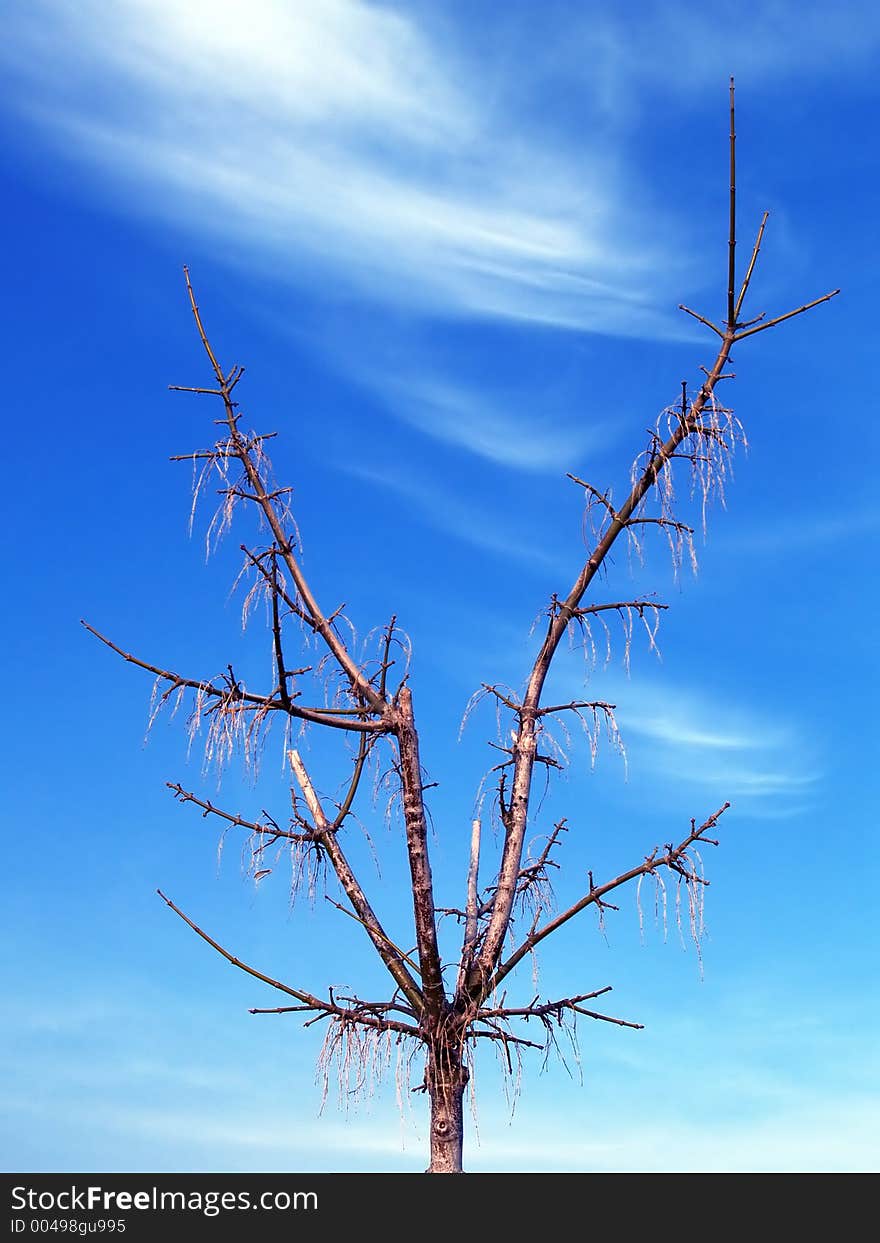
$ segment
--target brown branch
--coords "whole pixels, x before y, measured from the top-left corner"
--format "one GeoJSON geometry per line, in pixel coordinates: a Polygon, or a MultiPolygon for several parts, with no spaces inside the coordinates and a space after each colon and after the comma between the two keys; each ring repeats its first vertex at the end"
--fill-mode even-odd
{"type": "Polygon", "coordinates": [[[554,846],[558,843],[561,834],[568,831],[565,819],[561,819],[554,827],[552,832],[549,836],[541,853],[535,861],[524,866],[520,871],[520,880],[526,882],[521,888],[521,893],[526,888],[535,883],[548,866],[559,867],[556,863],[550,860],[550,855],[554,846]]]}
{"type": "MultiPolygon", "coordinates": [[[[209,459],[218,460],[226,456],[226,450],[229,442],[218,442],[212,450],[199,450],[184,454],[171,455],[168,461],[188,461],[209,459]]],[[[252,449],[265,440],[276,437],[278,433],[274,431],[260,434],[253,433],[246,438],[245,442],[248,449],[252,449]]],[[[188,388],[180,386],[168,385],[170,391],[202,391],[222,396],[222,390],[201,390],[188,388]]]]}
{"type": "Polygon", "coordinates": [[[495,903],[479,959],[483,985],[486,989],[500,958],[510,919],[525,834],[536,749],[535,729],[541,696],[551,663],[570,620],[618,537],[630,519],[635,516],[644,497],[655,484],[681,443],[694,428],[711,397],[718,378],[724,371],[733,342],[732,334],[725,334],[713,367],[692,405],[687,420],[681,421],[647,464],[575,581],[567,596],[550,620],[546,637],[533,666],[520,715],[520,725],[514,750],[515,767],[508,829],[505,835],[495,903]]]}
{"type": "Polygon", "coordinates": [[[403,685],[395,699],[394,732],[398,744],[399,760],[398,772],[400,776],[407,850],[410,870],[414,920],[426,1014],[429,1025],[436,1026],[447,1006],[437,936],[432,877],[427,842],[427,831],[418,737],[413,714],[412,695],[409,686],[403,685]]]}
{"type": "Polygon", "coordinates": [[[539,1004],[536,998],[528,1007],[508,1008],[504,1007],[480,1011],[475,1021],[491,1018],[507,1021],[513,1018],[519,1018],[527,1021],[532,1018],[537,1018],[546,1023],[551,1019],[561,1022],[566,1011],[617,1025],[639,1030],[645,1028],[642,1024],[610,1016],[584,1008],[582,1003],[611,991],[611,985],[592,992],[559,1000],[539,1004]]]}
{"type": "Polygon", "coordinates": [[[638,1030],[644,1030],[644,1024],[633,1022],[590,1010],[577,1006],[573,1006],[572,1009],[574,1013],[600,1021],[607,1022],[616,1025],[638,1030]]]}
{"type": "Polygon", "coordinates": [[[172,691],[178,688],[192,689],[221,702],[235,702],[248,704],[257,709],[269,711],[281,711],[293,716],[310,722],[344,730],[373,732],[386,730],[387,726],[382,720],[342,720],[333,715],[333,709],[324,710],[302,707],[292,703],[285,705],[281,699],[276,699],[244,691],[237,685],[232,689],[216,687],[212,681],[201,681],[190,679],[142,660],[125,651],[81,618],[82,626],[127,662],[145,670],[170,683],[172,691]]]}
{"type": "MultiPolygon", "coordinates": [[[[287,683],[288,677],[283,652],[282,629],[277,591],[271,591],[273,643],[278,679],[278,693],[285,708],[289,711],[292,703],[287,683]]],[[[273,577],[277,582],[277,567],[273,560],[273,577]]]]}
{"type": "Polygon", "coordinates": [[[316,841],[314,836],[311,832],[299,833],[280,828],[274,821],[270,823],[250,822],[239,815],[226,812],[213,804],[208,800],[202,800],[193,793],[187,791],[178,783],[166,782],[166,786],[173,792],[175,799],[181,803],[193,803],[203,809],[203,818],[213,815],[224,820],[233,826],[243,828],[257,835],[275,838],[283,838],[302,843],[316,841]]]}
{"type": "Polygon", "coordinates": [[[295,998],[310,1009],[319,1010],[325,1009],[324,1003],[316,997],[303,991],[295,989],[249,966],[233,955],[197,925],[158,888],[157,894],[194,932],[234,966],[274,988],[295,998]]]}
{"type": "Polygon", "coordinates": [[[824,295],[785,314],[736,334],[733,341],[738,342],[757,333],[767,330],[791,318],[801,314],[831,299],[842,291],[838,288],[824,295]]]}
{"type": "Polygon", "coordinates": [[[490,1039],[506,1045],[510,1044],[534,1049],[541,1052],[545,1052],[545,1046],[512,1033],[486,1020],[491,1030],[483,1031],[472,1028],[468,1029],[465,1039],[469,1040],[490,1039]]]}
{"type": "Polygon", "coordinates": [[[238,428],[239,417],[230,392],[242,373],[234,368],[229,378],[224,375],[206,334],[191,282],[188,268],[184,267],[187,292],[200,339],[217,378],[224,404],[231,445],[243,468],[256,500],[261,509],[315,630],[320,636],[351,684],[352,690],[359,694],[379,716],[384,714],[388,706],[355,663],[343,642],[321,610],[291,547],[278,513],[259,469],[252,458],[249,444],[238,428]]]}
{"type": "MultiPolygon", "coordinates": [[[[734,282],[736,230],[735,213],[735,124],[733,83],[731,79],[730,170],[730,219],[728,255],[728,321],[724,330],[684,306],[684,311],[696,317],[721,338],[716,358],[687,413],[677,418],[677,425],[664,443],[654,432],[646,462],[623,505],[615,513],[566,597],[551,613],[545,639],[533,665],[519,713],[519,726],[512,751],[514,769],[509,801],[503,819],[505,829],[498,883],[476,970],[469,983],[469,997],[485,997],[498,968],[510,923],[525,836],[537,748],[536,736],[541,697],[552,660],[569,623],[621,532],[641,513],[642,502],[677,455],[677,450],[691,434],[709,435],[701,421],[708,407],[717,415],[713,392],[720,379],[728,374],[726,368],[734,343],[801,313],[833,297],[837,290],[767,323],[761,323],[738,333],[735,320],[734,282]]],[[[750,263],[744,284],[750,279],[754,263],[750,263]]],[[[679,532],[687,533],[683,523],[678,525],[679,532]]]]}
{"type": "Polygon", "coordinates": [[[375,738],[368,740],[366,733],[360,734],[358,754],[355,761],[354,771],[344,799],[338,808],[338,813],[331,824],[331,828],[334,832],[340,828],[350,811],[362,777],[367,757],[375,738]]]}
{"type": "Polygon", "coordinates": [[[519,712],[522,705],[518,702],[503,695],[494,684],[482,683],[481,685],[486,692],[493,695],[498,701],[514,712],[519,712]]]}
{"type": "Polygon", "coordinates": [[[396,615],[392,615],[387,628],[385,636],[383,654],[380,669],[380,680],[379,693],[384,701],[386,694],[387,674],[393,663],[389,660],[390,654],[390,649],[396,622],[396,615]]]}
{"type": "Polygon", "coordinates": [[[607,495],[602,493],[592,485],[574,474],[567,472],[567,477],[578,485],[584,488],[587,492],[607,509],[612,518],[616,516],[616,512],[608,499],[607,495]]]}
{"type": "MultiPolygon", "coordinates": [[[[340,994],[332,998],[334,1002],[343,1002],[354,1009],[377,1013],[386,1013],[392,1010],[412,1018],[416,1017],[410,1008],[402,1005],[393,999],[385,1001],[367,1001],[356,996],[340,994]]],[[[330,991],[332,996],[332,988],[330,991]]]]}
{"type": "Polygon", "coordinates": [[[727,328],[730,333],[735,329],[736,312],[735,307],[735,259],[736,237],[736,193],[735,148],[736,139],[735,126],[735,89],[733,76],[730,80],[730,123],[729,146],[730,174],[729,205],[728,275],[727,314],[727,328]]]}
{"type": "Polygon", "coordinates": [[[457,995],[462,992],[470,968],[478,934],[479,892],[478,882],[481,830],[481,820],[475,817],[472,822],[470,853],[467,881],[467,895],[466,910],[464,914],[465,926],[458,979],[456,989],[457,995]]]}
{"type": "Polygon", "coordinates": [[[707,318],[694,311],[683,304],[679,304],[679,309],[695,318],[709,328],[720,337],[724,338],[725,332],[707,318]]]}
{"type": "Polygon", "coordinates": [[[277,545],[273,545],[258,556],[252,552],[245,544],[241,544],[240,548],[248,560],[263,576],[273,597],[280,597],[293,615],[315,630],[315,623],[308,613],[297,604],[284,589],[278,580],[277,569],[277,545]],[[268,571],[263,564],[263,558],[272,556],[273,564],[273,572],[268,571]]]}
{"type": "Polygon", "coordinates": [[[528,1017],[537,1016],[560,1007],[595,999],[613,990],[611,984],[589,993],[561,1001],[545,1003],[539,1005],[537,996],[527,1007],[513,1008],[504,1007],[492,1008],[482,1008],[477,1017],[482,1018],[488,1017],[497,1018],[528,1017]]]}
{"type": "Polygon", "coordinates": [[[250,493],[235,485],[216,489],[218,495],[233,496],[254,502],[272,501],[283,495],[290,494],[294,490],[290,487],[278,488],[266,492],[261,496],[250,493]]]}
{"type": "Polygon", "coordinates": [[[173,385],[168,386],[169,391],[175,391],[206,395],[219,396],[223,395],[223,389],[212,389],[201,387],[173,385]]]}
{"type": "Polygon", "coordinates": [[[649,600],[635,600],[583,606],[570,611],[571,616],[579,617],[611,610],[621,611],[627,609],[632,609],[636,611],[642,616],[645,609],[668,610],[668,604],[659,603],[649,600]]]}
{"type": "Polygon", "coordinates": [[[677,847],[667,847],[665,854],[660,855],[656,849],[639,865],[623,873],[601,886],[592,885],[588,893],[541,928],[531,933],[506,961],[500,964],[491,981],[491,989],[495,989],[511,970],[545,938],[590,905],[602,906],[605,895],[636,878],[654,873],[660,867],[666,867],[683,875],[690,880],[702,879],[682,870],[681,864],[689,847],[699,840],[716,846],[718,842],[706,836],[731,804],[726,802],[697,828],[694,821],[690,833],[677,847]]]}
{"type": "MultiPolygon", "coordinates": [[[[342,1022],[365,1027],[382,1032],[391,1031],[417,1039],[421,1038],[419,1028],[414,1025],[351,1008],[323,1004],[320,1017],[328,1017],[342,1022]]],[[[250,1008],[248,1012],[254,1015],[263,1014],[280,1014],[301,1012],[314,1007],[292,1007],[250,1008]]]]}
{"type": "Polygon", "coordinates": [[[287,753],[296,779],[313,819],[313,832],[325,850],[336,875],[359,919],[392,977],[416,1013],[421,1014],[425,1005],[425,998],[421,989],[406,967],[371,907],[362,888],[350,866],[331,824],[327,819],[301,758],[295,749],[287,753]]]}
{"type": "MultiPolygon", "coordinates": [[[[383,940],[389,949],[393,951],[396,956],[418,974],[420,974],[418,965],[414,963],[408,954],[383,933],[379,932],[383,940]]],[[[371,927],[361,918],[353,912],[348,910],[341,904],[332,899],[326,894],[325,899],[336,909],[365,928],[371,934],[371,927]]]]}
{"type": "MultiPolygon", "coordinates": [[[[739,316],[753,273],[757,260],[766,226],[770,214],[765,210],[759,227],[749,263],[741,287],[734,311],[734,321],[737,327],[745,326],[737,323],[739,316]]],[[[754,322],[765,317],[761,314],[754,322]]]]}
{"type": "Polygon", "coordinates": [[[646,517],[641,516],[630,518],[625,525],[629,527],[637,525],[656,525],[674,530],[681,533],[692,535],[694,532],[694,528],[684,523],[674,519],[659,517],[646,517]]]}
{"type": "Polygon", "coordinates": [[[218,362],[209,342],[204,329],[190,280],[189,268],[185,265],[183,269],[188,293],[199,336],[206,353],[212,365],[213,369],[221,388],[221,392],[226,389],[226,378],[218,362]]]}
{"type": "Polygon", "coordinates": [[[261,1008],[257,1007],[251,1007],[248,1012],[252,1014],[280,1014],[293,1013],[312,1012],[314,1007],[306,1005],[301,1005],[297,1006],[288,1006],[261,1008]]]}

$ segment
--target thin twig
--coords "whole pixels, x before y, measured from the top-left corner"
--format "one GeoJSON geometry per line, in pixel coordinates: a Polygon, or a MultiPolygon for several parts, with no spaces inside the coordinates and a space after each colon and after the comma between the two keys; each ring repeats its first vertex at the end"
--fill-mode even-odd
{"type": "MultiPolygon", "coordinates": [[[[734,311],[734,324],[739,328],[738,319],[753,273],[759,253],[763,236],[770,213],[765,210],[759,227],[749,263],[741,287],[734,311]]],[[[758,317],[763,318],[763,315],[758,317]]]]}
{"type": "Polygon", "coordinates": [[[734,341],[739,342],[746,338],[771,328],[789,319],[799,315],[831,299],[842,291],[838,288],[824,295],[785,314],[736,334],[734,341]]]}
{"type": "MultiPolygon", "coordinates": [[[[587,894],[542,927],[529,935],[496,970],[485,993],[495,989],[514,967],[545,938],[590,905],[600,905],[605,895],[638,877],[654,873],[660,866],[680,871],[680,863],[686,857],[687,849],[698,840],[717,846],[717,842],[706,836],[731,804],[726,801],[718,810],[707,818],[698,828],[693,825],[690,833],[674,848],[670,846],[663,855],[655,849],[641,864],[622,873],[604,885],[591,887],[587,894]]],[[[699,877],[688,877],[700,881],[699,877]]]]}
{"type": "Polygon", "coordinates": [[[194,932],[234,966],[274,988],[295,998],[311,1009],[321,1010],[325,1008],[324,1003],[311,994],[295,989],[249,966],[232,954],[212,938],[194,922],[158,888],[157,894],[194,932]]]}

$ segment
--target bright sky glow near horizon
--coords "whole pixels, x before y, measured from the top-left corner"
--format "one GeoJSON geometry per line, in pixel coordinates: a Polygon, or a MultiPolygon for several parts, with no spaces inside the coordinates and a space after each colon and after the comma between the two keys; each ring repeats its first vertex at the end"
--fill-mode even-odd
{"type": "MultiPolygon", "coordinates": [[[[269,636],[258,617],[242,635],[238,544],[259,539],[246,513],[206,564],[204,504],[189,540],[190,467],[167,461],[214,439],[209,400],[166,391],[208,381],[180,274],[187,262],[220,360],[247,367],[239,392],[249,426],[278,433],[271,452],[278,480],[292,486],[308,576],[328,612],[343,602],[361,638],[395,613],[413,642],[412,685],[428,781],[437,903],[463,902],[470,820],[497,726],[485,704],[458,730],[469,696],[484,681],[520,686],[536,651],[531,626],[554,592],[565,594],[584,560],[583,494],[564,477],[569,470],[621,499],[649,425],[714,359],[714,338],[676,309],[681,302],[720,320],[726,291],[728,76],[736,75],[740,269],[764,209],[771,214],[746,314],[780,314],[840,286],[839,298],[738,346],[724,396],[744,424],[750,444],[698,544],[699,572],[673,575],[665,545],[648,541],[644,568],[619,552],[598,592],[612,600],[654,591],[665,604],[655,655],[636,629],[627,673],[620,634],[592,671],[578,650],[561,654],[551,682],[560,694],[613,701],[627,755],[573,741],[571,767],[532,808],[532,836],[569,821],[556,882],[559,907],[583,894],[587,869],[610,878],[730,800],[708,872],[702,971],[692,945],[624,890],[602,934],[590,912],[544,944],[536,984],[526,963],[510,986],[523,1003],[614,985],[607,1011],[647,1025],[641,1033],[582,1022],[578,1057],[528,1061],[514,1102],[490,1051],[475,1068],[477,1126],[465,1138],[465,1167],[474,1171],[876,1170],[880,1161],[876,896],[877,500],[875,404],[880,16],[874,4],[761,0],[736,23],[717,2],[369,3],[362,0],[154,0],[12,0],[0,49],[7,409],[5,653],[9,704],[3,743],[8,866],[3,999],[3,1168],[12,1171],[419,1171],[427,1163],[425,1098],[395,1084],[395,1048],[383,1080],[358,1102],[315,1080],[322,1030],[247,1012],[278,997],[221,960],[157,899],[157,886],[242,960],[299,988],[385,996],[384,972],[360,931],[318,894],[291,907],[283,861],[259,885],[244,874],[240,841],[169,797],[168,779],[248,817],[289,807],[280,733],[269,737],[257,788],[236,770],[203,773],[196,743],[189,757],[183,719],[160,718],[143,747],[152,680],[90,638],[80,617],[141,658],[198,678],[233,665],[254,686],[271,673],[269,636]]],[[[373,904],[401,943],[412,939],[401,827],[366,795],[348,841],[373,904]]],[[[319,786],[332,795],[348,768],[344,740],[304,741],[319,786]]],[[[680,477],[681,517],[701,523],[680,477]]]]}

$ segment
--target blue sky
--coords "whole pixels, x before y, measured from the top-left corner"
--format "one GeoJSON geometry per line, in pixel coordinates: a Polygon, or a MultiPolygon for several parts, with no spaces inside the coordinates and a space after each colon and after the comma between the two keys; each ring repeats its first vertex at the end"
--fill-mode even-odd
{"type": "MultiPolygon", "coordinates": [[[[878,195],[875,128],[880,20],[871,4],[757,3],[733,29],[720,3],[368,4],[353,0],[203,2],[12,3],[1,51],[8,479],[2,495],[8,588],[2,622],[11,715],[4,731],[8,872],[4,950],[6,1170],[421,1170],[426,1156],[423,1098],[398,1089],[394,1048],[383,1080],[360,1103],[315,1079],[321,1032],[246,1010],[275,1001],[198,941],[154,895],[158,886],[240,957],[300,988],[385,988],[365,937],[318,895],[292,906],[284,860],[256,885],[237,841],[169,799],[169,779],[246,815],[288,806],[281,734],[268,740],[258,787],[236,770],[203,772],[197,742],[188,758],[183,720],[159,720],[143,748],[151,684],[80,629],[81,616],[140,657],[201,678],[233,664],[256,683],[271,666],[260,618],[242,635],[238,545],[255,535],[244,518],[206,564],[204,506],[188,539],[190,469],[166,460],[211,438],[211,407],[165,386],[206,382],[180,271],[188,263],[220,358],[247,365],[240,396],[255,427],[276,431],[275,473],[292,485],[310,579],[329,609],[343,601],[360,637],[395,613],[413,641],[412,683],[430,780],[438,902],[462,901],[470,820],[497,727],[486,705],[458,724],[480,682],[522,683],[535,649],[530,627],[553,591],[566,592],[584,557],[582,499],[566,470],[622,495],[648,426],[713,357],[712,339],[675,307],[722,315],[726,273],[727,76],[737,75],[740,235],[746,252],[763,209],[771,213],[750,309],[777,314],[839,286],[834,302],[740,345],[727,392],[751,443],[698,545],[699,572],[674,574],[663,546],[647,542],[644,567],[619,554],[601,591],[616,599],[653,591],[666,603],[654,652],[636,630],[628,672],[617,632],[609,662],[563,652],[553,673],[556,692],[614,701],[627,755],[573,741],[570,767],[535,813],[534,835],[569,818],[557,898],[577,898],[587,869],[610,877],[730,799],[709,873],[702,973],[692,945],[653,923],[652,897],[625,893],[602,934],[588,916],[545,943],[537,989],[552,997],[614,984],[612,1012],[647,1024],[642,1033],[585,1024],[567,1064],[527,1065],[513,1111],[491,1056],[476,1067],[477,1118],[464,1158],[470,1170],[874,1170],[878,1161],[875,743],[877,502],[873,384],[878,195]]],[[[381,917],[407,940],[405,858],[380,790],[349,845],[381,917]]],[[[331,793],[343,777],[344,744],[302,741],[320,787],[331,793]]],[[[526,1003],[536,991],[527,968],[513,984],[526,1003]]],[[[700,516],[680,479],[682,515],[700,516]]]]}

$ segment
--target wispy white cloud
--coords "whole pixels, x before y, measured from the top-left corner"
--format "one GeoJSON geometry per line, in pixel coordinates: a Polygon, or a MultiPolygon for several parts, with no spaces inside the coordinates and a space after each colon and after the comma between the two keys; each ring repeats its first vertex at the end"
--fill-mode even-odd
{"type": "Polygon", "coordinates": [[[589,4],[567,28],[568,39],[557,46],[556,55],[581,76],[585,62],[596,68],[596,98],[609,113],[631,116],[639,105],[639,88],[651,87],[701,106],[705,89],[715,91],[732,73],[740,86],[792,90],[792,84],[805,77],[839,78],[842,64],[851,75],[872,73],[880,43],[880,16],[873,0],[851,0],[834,8],[822,3],[798,3],[794,0],[765,0],[749,12],[749,21],[731,23],[722,0],[710,0],[697,6],[689,0],[641,0],[637,21],[625,9],[589,4]]]}
{"type": "Polygon", "coordinates": [[[720,546],[758,554],[798,554],[880,529],[880,511],[869,505],[861,506],[857,505],[842,513],[830,513],[812,512],[780,517],[775,514],[759,527],[744,531],[740,534],[721,537],[720,546]]]}
{"type": "Polygon", "coordinates": [[[398,375],[381,379],[381,395],[387,406],[405,422],[431,437],[462,448],[498,465],[535,473],[570,469],[581,460],[588,447],[595,449],[606,437],[606,432],[595,417],[583,417],[578,423],[570,416],[547,409],[537,393],[487,393],[430,375],[398,375]]]}
{"type": "MultiPolygon", "coordinates": [[[[877,1167],[880,1100],[875,1090],[836,1090],[833,1096],[804,1084],[780,1086],[779,1079],[739,1058],[727,1074],[709,1076],[687,1073],[688,1089],[664,1113],[656,1102],[649,1110],[623,1092],[602,1111],[601,1127],[596,1127],[595,1093],[586,1085],[570,1098],[566,1118],[562,1118],[557,1097],[544,1108],[528,1100],[513,1117],[497,1099],[482,1102],[480,1128],[467,1136],[465,1165],[470,1171],[659,1171],[870,1171],[877,1167]],[[730,1114],[734,1102],[741,1116],[730,1114]]],[[[177,1168],[182,1158],[195,1167],[325,1170],[415,1169],[424,1158],[426,1135],[415,1119],[398,1117],[390,1100],[372,1113],[363,1107],[343,1121],[332,1117],[278,1116],[277,1101],[259,1093],[248,1105],[219,1100],[216,1108],[133,1105],[93,1103],[78,1120],[88,1135],[97,1132],[113,1138],[123,1152],[139,1151],[168,1168],[177,1168]]],[[[51,1116],[50,1101],[36,1103],[23,1097],[7,1101],[11,1116],[34,1112],[51,1116]]],[[[646,1076],[656,1078],[656,1065],[644,1068],[646,1076]]]]}
{"type": "Polygon", "coordinates": [[[739,732],[710,725],[703,727],[684,716],[682,706],[679,702],[670,713],[668,704],[660,709],[639,710],[639,714],[632,719],[629,726],[630,732],[669,744],[712,751],[727,751],[750,750],[759,745],[755,738],[739,732]]]}
{"type": "MultiPolygon", "coordinates": [[[[659,83],[673,100],[719,84],[729,70],[781,80],[826,67],[831,47],[836,64],[864,65],[880,37],[880,23],[868,4],[830,12],[776,0],[719,40],[720,5],[643,3],[636,22],[601,5],[498,14],[505,38],[483,41],[454,12],[441,17],[429,6],[338,0],[253,0],[246,13],[235,0],[120,0],[111,6],[96,0],[22,0],[12,6],[0,52],[14,107],[70,161],[90,170],[93,192],[120,197],[124,211],[167,222],[193,246],[210,243],[225,262],[245,264],[307,294],[319,304],[382,306],[410,318],[471,318],[667,340],[690,338],[690,323],[672,311],[700,264],[693,236],[682,229],[681,203],[646,168],[628,134],[626,118],[659,83]],[[567,107],[547,108],[550,80],[556,94],[568,82],[567,107]]],[[[526,419],[523,402],[456,384],[428,353],[420,369],[402,367],[385,395],[392,411],[436,436],[503,465],[535,470],[570,465],[585,441],[565,418],[526,419]]]]}
{"type": "MultiPolygon", "coordinates": [[[[814,970],[803,962],[800,982],[795,971],[780,979],[770,956],[762,969],[743,962],[740,980],[672,1009],[669,996],[656,995],[636,1016],[649,1025],[642,1034],[593,1029],[582,1042],[584,1082],[572,1085],[556,1063],[545,1077],[532,1062],[515,1113],[504,1096],[501,1070],[488,1055],[479,1061],[474,1078],[479,1127],[467,1126],[466,1165],[471,1170],[871,1170],[877,1164],[880,1111],[876,1058],[869,1035],[877,1026],[874,1001],[835,982],[817,989],[814,970]],[[677,1073],[658,1080],[658,1069],[672,1066],[677,1073]]],[[[47,1168],[58,1129],[76,1134],[75,1168],[421,1169],[427,1140],[424,1101],[396,1088],[393,1057],[375,1097],[370,1082],[362,1095],[338,1097],[333,1083],[321,1117],[321,1087],[301,1060],[253,1063],[251,1035],[233,1028],[201,1068],[172,1041],[167,1049],[132,1057],[123,1050],[101,1059],[90,1046],[48,1049],[31,1082],[21,1076],[7,1085],[2,1104],[14,1128],[28,1124],[40,1135],[47,1168]]],[[[421,1070],[417,1059],[401,1068],[403,1086],[415,1086],[421,1070]]],[[[181,1033],[191,1031],[184,1006],[181,1033]]]]}
{"type": "Polygon", "coordinates": [[[872,1171],[878,1158],[877,1134],[880,1121],[880,1097],[851,1094],[831,1102],[819,1099],[786,1108],[769,1108],[764,1116],[722,1125],[706,1125],[675,1116],[655,1124],[636,1123],[635,1117],[603,1119],[600,1138],[583,1137],[557,1127],[531,1125],[528,1140],[514,1130],[507,1136],[498,1134],[471,1154],[471,1167],[477,1171],[506,1169],[607,1172],[729,1172],[872,1171]]]}
{"type": "Polygon", "coordinates": [[[733,29],[719,4],[643,3],[636,21],[605,6],[502,14],[505,36],[529,55],[492,56],[488,42],[475,51],[468,25],[419,7],[346,0],[253,0],[246,12],[233,0],[119,0],[114,4],[31,0],[13,5],[0,54],[14,89],[9,100],[72,158],[94,166],[104,183],[124,189],[126,206],[222,241],[227,259],[260,256],[274,274],[294,280],[317,270],[333,290],[430,313],[485,316],[626,335],[683,336],[689,329],[659,308],[674,305],[671,278],[690,264],[675,208],[640,169],[618,122],[652,84],[688,99],[732,70],[778,83],[800,74],[869,66],[880,39],[876,7],[860,1],[833,10],[773,0],[733,29]],[[551,66],[560,81],[567,69],[577,77],[577,132],[547,117],[544,92],[551,66]]]}
{"type": "Polygon", "coordinates": [[[343,469],[353,476],[375,486],[391,490],[403,499],[431,526],[471,545],[500,556],[539,567],[559,568],[556,558],[539,545],[524,543],[518,531],[504,528],[499,521],[471,502],[433,485],[424,473],[409,472],[401,468],[397,470],[384,470],[357,464],[346,464],[343,469]]]}
{"type": "Polygon", "coordinates": [[[634,768],[646,766],[654,772],[675,772],[675,780],[724,791],[725,796],[746,804],[752,813],[775,816],[803,811],[804,801],[824,775],[809,747],[793,724],[729,701],[726,696],[715,702],[703,691],[673,683],[662,687],[647,680],[635,678],[612,691],[618,703],[617,720],[634,768]]]}
{"type": "MultiPolygon", "coordinates": [[[[632,178],[621,178],[617,157],[580,135],[577,155],[535,128],[532,118],[487,108],[479,72],[458,45],[411,10],[347,0],[299,0],[297,6],[254,0],[246,15],[234,0],[178,5],[169,0],[122,0],[111,7],[89,0],[72,8],[53,0],[36,0],[16,14],[14,38],[6,40],[7,70],[19,79],[19,106],[73,156],[100,169],[102,177],[128,186],[127,205],[224,240],[238,253],[262,254],[277,275],[301,279],[305,268],[331,275],[335,286],[379,301],[442,314],[489,316],[632,335],[677,335],[686,329],[657,311],[657,297],[670,268],[629,207],[632,178]]],[[[504,109],[516,105],[509,82],[504,109]]]]}
{"type": "Polygon", "coordinates": [[[56,1000],[54,1007],[42,1007],[36,1002],[26,1005],[5,1003],[0,1005],[0,1022],[7,1036],[13,1035],[20,1040],[28,1040],[45,1036],[59,1036],[75,1038],[105,1024],[117,1023],[129,1017],[131,1010],[112,1000],[74,996],[56,1000]]]}

